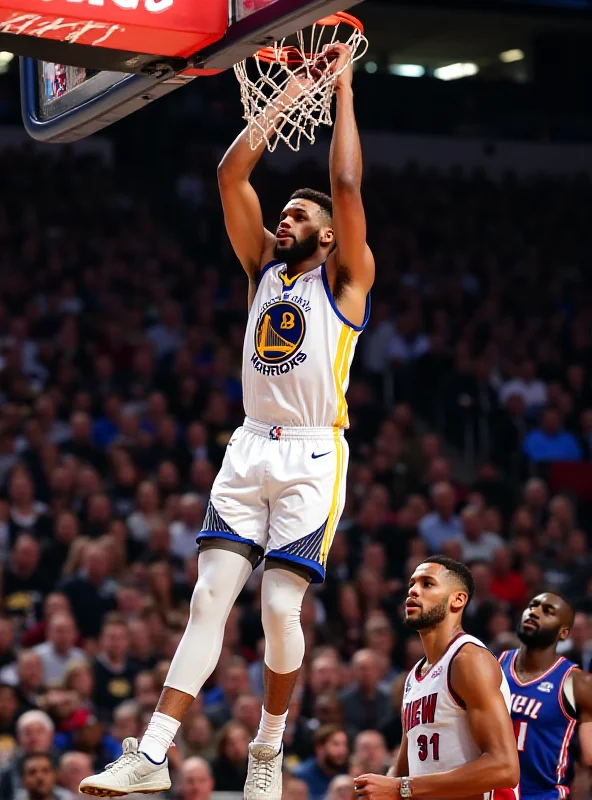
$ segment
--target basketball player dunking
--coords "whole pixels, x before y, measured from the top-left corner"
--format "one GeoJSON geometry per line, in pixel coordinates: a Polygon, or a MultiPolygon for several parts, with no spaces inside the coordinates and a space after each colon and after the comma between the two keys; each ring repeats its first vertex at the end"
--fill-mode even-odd
{"type": "Polygon", "coordinates": [[[554,593],[543,593],[533,598],[523,613],[517,633],[523,645],[517,650],[503,653],[499,658],[510,687],[512,703],[511,710],[520,761],[520,795],[527,800],[563,800],[568,796],[573,767],[570,743],[577,723],[581,762],[587,766],[592,765],[592,676],[582,671],[573,663],[557,654],[557,645],[568,637],[575,613],[568,601],[554,593]]]}
{"type": "Polygon", "coordinates": [[[183,717],[218,661],[227,617],[253,568],[264,558],[265,566],[262,582],[262,620],[265,636],[264,702],[259,730],[249,749],[249,765],[244,797],[248,800],[281,800],[282,740],[288,705],[304,657],[304,638],[300,623],[300,606],[310,582],[323,582],[327,556],[344,503],[348,450],[342,431],[349,426],[345,396],[356,341],[369,316],[369,294],[374,278],[374,259],[366,243],[366,223],[361,197],[362,157],[354,111],[349,47],[337,44],[329,55],[337,72],[336,84],[337,108],[330,154],[331,198],[308,188],[295,192],[283,209],[275,235],[264,228],[259,200],[249,180],[265,146],[251,151],[246,131],[237,138],[220,164],[218,178],[227,229],[233,248],[249,278],[249,312],[243,354],[244,424],[231,437],[220,473],[215,480],[199,540],[199,577],[192,597],[190,620],[171,665],[160,700],[140,744],[134,739],[124,741],[124,755],[101,774],[83,780],[80,791],[102,797],[165,790],[170,786],[167,753],[183,717]]]}
{"type": "Polygon", "coordinates": [[[475,589],[471,573],[463,564],[442,556],[434,556],[418,566],[411,578],[405,612],[406,625],[419,632],[426,655],[410,673],[405,684],[402,714],[404,733],[396,766],[387,776],[364,774],[355,779],[356,795],[377,800],[391,798],[470,798],[482,800],[486,796],[515,798],[517,785],[519,780],[519,764],[509,711],[510,694],[507,682],[497,661],[479,640],[464,633],[462,627],[462,614],[475,589]]]}

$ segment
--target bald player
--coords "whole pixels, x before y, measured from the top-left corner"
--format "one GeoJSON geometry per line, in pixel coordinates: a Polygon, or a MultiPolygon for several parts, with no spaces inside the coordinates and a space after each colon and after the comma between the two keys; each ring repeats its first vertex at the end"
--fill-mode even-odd
{"type": "Polygon", "coordinates": [[[577,665],[557,654],[557,645],[568,637],[574,620],[574,609],[564,597],[554,593],[543,593],[534,597],[524,611],[517,632],[522,644],[519,649],[502,653],[500,661],[511,691],[511,710],[521,767],[520,796],[529,800],[562,800],[567,797],[573,769],[573,757],[570,746],[576,725],[579,724],[579,740],[582,763],[587,766],[592,765],[592,676],[580,670],[577,665]]]}

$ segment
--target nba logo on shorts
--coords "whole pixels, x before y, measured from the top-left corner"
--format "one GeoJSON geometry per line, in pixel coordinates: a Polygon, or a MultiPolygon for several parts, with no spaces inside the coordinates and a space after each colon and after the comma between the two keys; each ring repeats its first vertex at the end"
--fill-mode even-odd
{"type": "Polygon", "coordinates": [[[282,430],[281,426],[275,426],[270,429],[269,436],[270,441],[271,440],[278,441],[281,439],[281,430],[282,430]]]}

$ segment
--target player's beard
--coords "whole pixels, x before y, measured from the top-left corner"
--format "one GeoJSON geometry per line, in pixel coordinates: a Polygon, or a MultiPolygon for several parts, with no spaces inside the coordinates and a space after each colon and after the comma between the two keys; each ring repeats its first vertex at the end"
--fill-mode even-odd
{"type": "Polygon", "coordinates": [[[559,631],[558,629],[544,629],[536,628],[529,630],[524,630],[522,623],[520,623],[517,630],[517,635],[521,642],[531,649],[546,649],[550,647],[556,642],[559,631]]]}
{"type": "Polygon", "coordinates": [[[288,267],[296,265],[308,259],[314,255],[318,249],[320,237],[320,231],[316,231],[301,241],[294,240],[290,246],[286,247],[281,247],[276,243],[274,251],[275,258],[280,261],[285,262],[288,267]]]}
{"type": "Polygon", "coordinates": [[[448,612],[448,598],[444,598],[440,603],[425,612],[423,611],[418,615],[410,617],[406,611],[405,618],[405,625],[410,628],[417,631],[436,626],[441,623],[446,619],[448,612]]]}

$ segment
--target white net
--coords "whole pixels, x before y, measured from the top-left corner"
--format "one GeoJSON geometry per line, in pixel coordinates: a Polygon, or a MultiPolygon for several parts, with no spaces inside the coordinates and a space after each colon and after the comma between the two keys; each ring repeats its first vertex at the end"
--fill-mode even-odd
{"type": "Polygon", "coordinates": [[[329,60],[326,55],[332,46],[343,40],[351,49],[351,61],[356,61],[366,53],[368,42],[358,21],[344,13],[338,13],[319,21],[313,25],[308,36],[302,30],[296,34],[297,45],[286,46],[286,38],[260,51],[251,58],[235,65],[234,70],[239,81],[244,114],[249,130],[249,144],[255,150],[264,140],[269,151],[273,152],[281,139],[294,151],[299,150],[303,137],[313,145],[317,127],[322,124],[332,125],[331,104],[337,78],[348,67],[347,63],[340,70],[329,69],[329,60]],[[340,29],[346,31],[347,39],[339,40],[340,29]]]}

